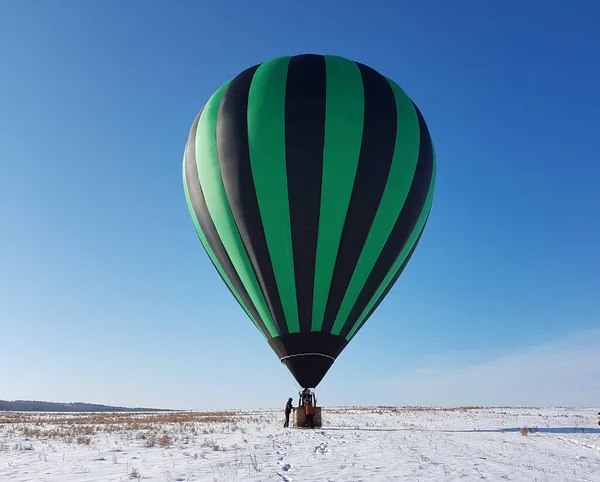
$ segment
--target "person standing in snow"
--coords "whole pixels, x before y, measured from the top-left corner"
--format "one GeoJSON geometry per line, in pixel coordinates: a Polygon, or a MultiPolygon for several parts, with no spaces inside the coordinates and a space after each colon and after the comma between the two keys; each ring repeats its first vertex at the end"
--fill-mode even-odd
{"type": "Polygon", "coordinates": [[[292,402],[292,398],[290,397],[287,402],[287,403],[285,407],[285,417],[284,428],[290,427],[289,426],[289,417],[291,412],[293,408],[292,402]]]}
{"type": "Polygon", "coordinates": [[[301,394],[301,401],[303,406],[304,406],[306,418],[306,427],[314,428],[314,406],[316,405],[316,401],[313,393],[306,387],[301,394]]]}
{"type": "Polygon", "coordinates": [[[305,402],[305,404],[306,426],[310,428],[314,429],[314,407],[311,399],[310,399],[305,402]]]}

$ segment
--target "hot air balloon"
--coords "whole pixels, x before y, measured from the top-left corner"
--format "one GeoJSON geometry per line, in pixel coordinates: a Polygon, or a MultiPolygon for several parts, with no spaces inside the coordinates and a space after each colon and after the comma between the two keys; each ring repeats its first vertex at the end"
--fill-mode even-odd
{"type": "Polygon", "coordinates": [[[316,388],[337,358],[383,300],[405,268],[420,239],[430,213],[435,183],[435,155],[428,128],[419,109],[396,83],[367,65],[337,56],[308,54],[276,58],[250,67],[220,87],[198,113],[191,128],[183,159],[183,184],[188,207],[202,245],[228,289],[302,388],[316,388]]]}

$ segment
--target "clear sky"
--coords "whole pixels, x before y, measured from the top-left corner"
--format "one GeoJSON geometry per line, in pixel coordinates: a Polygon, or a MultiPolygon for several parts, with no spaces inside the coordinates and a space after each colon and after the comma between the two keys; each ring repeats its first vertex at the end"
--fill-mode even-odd
{"type": "Polygon", "coordinates": [[[179,408],[278,407],[295,394],[296,384],[224,286],[201,247],[186,207],[181,176],[183,150],[193,118],[215,89],[246,67],[276,56],[310,52],[342,55],[371,65],[400,84],[423,111],[435,144],[438,164],[436,193],[429,223],[411,262],[384,302],[335,363],[318,390],[321,404],[563,404],[593,406],[600,403],[600,206],[598,142],[600,138],[600,64],[598,60],[600,4],[593,0],[530,2],[428,1],[190,1],[108,0],[101,2],[2,0],[0,8],[0,399],[36,399],[179,408]]]}

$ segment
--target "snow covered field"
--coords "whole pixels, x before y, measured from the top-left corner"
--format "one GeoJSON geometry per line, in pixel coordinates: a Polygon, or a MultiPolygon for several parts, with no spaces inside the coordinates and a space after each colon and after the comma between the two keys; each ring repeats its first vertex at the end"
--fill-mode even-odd
{"type": "Polygon", "coordinates": [[[324,426],[320,429],[282,429],[283,411],[189,412],[146,414],[64,414],[0,412],[0,482],[48,481],[214,481],[370,481],[389,480],[424,481],[570,481],[600,481],[600,432],[595,409],[542,408],[425,409],[413,408],[332,408],[323,410],[324,426]]]}

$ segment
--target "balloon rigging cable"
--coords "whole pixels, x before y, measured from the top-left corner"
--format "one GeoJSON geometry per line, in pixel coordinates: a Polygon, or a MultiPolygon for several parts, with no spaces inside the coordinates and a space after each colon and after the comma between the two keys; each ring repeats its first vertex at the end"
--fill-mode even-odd
{"type": "Polygon", "coordinates": [[[320,353],[301,353],[303,354],[298,354],[290,355],[283,357],[279,360],[283,363],[284,360],[295,357],[304,356],[320,356],[328,358],[335,361],[335,358],[331,356],[320,353]]]}

